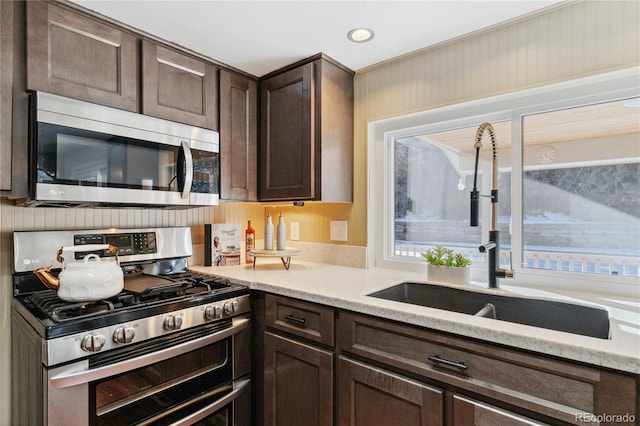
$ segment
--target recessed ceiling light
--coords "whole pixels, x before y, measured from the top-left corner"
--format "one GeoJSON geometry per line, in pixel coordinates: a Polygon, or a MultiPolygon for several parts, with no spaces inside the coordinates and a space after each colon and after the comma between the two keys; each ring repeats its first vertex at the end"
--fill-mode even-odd
{"type": "Polygon", "coordinates": [[[372,30],[365,28],[356,28],[349,31],[348,36],[349,40],[357,43],[361,43],[369,41],[374,38],[374,33],[372,30]]]}

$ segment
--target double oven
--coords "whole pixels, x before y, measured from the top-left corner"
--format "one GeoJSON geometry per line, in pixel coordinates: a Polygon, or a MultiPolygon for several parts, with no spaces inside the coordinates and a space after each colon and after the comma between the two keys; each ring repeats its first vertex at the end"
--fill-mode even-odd
{"type": "Polygon", "coordinates": [[[187,259],[191,254],[190,229],[178,228],[24,232],[14,232],[14,260],[12,318],[13,424],[52,425],[249,425],[251,421],[251,329],[249,294],[246,287],[221,278],[192,272],[187,267],[187,259]],[[124,272],[124,289],[120,294],[104,300],[73,302],[61,300],[54,289],[46,288],[35,279],[32,269],[45,263],[50,263],[57,248],[84,242],[92,244],[99,240],[119,243],[121,266],[124,272]]]}

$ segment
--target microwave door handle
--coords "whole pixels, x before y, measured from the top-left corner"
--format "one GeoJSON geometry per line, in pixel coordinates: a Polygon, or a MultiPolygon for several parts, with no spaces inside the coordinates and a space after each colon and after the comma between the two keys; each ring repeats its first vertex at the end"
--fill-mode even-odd
{"type": "Polygon", "coordinates": [[[177,167],[179,191],[181,192],[181,199],[188,199],[193,180],[193,159],[190,147],[189,142],[183,140],[181,143],[178,158],[178,162],[177,167]],[[184,162],[184,168],[182,167],[184,162]]]}

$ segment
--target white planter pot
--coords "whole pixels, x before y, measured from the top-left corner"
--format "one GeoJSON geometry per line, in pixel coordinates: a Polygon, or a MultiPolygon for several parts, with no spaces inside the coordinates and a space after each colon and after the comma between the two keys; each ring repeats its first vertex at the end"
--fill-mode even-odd
{"type": "Polygon", "coordinates": [[[427,279],[431,282],[435,282],[464,285],[469,284],[470,280],[470,268],[466,267],[453,267],[428,264],[427,267],[427,279]]]}

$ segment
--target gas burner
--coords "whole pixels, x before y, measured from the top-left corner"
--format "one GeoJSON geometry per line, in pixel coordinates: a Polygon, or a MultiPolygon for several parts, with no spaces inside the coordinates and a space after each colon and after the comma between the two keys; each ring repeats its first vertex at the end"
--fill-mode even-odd
{"type": "Polygon", "coordinates": [[[164,300],[176,298],[179,298],[187,294],[188,290],[193,287],[193,284],[183,280],[184,281],[172,282],[168,282],[148,287],[144,291],[137,293],[141,301],[149,301],[164,300]]]}
{"type": "Polygon", "coordinates": [[[30,295],[27,299],[42,312],[54,321],[58,322],[69,321],[81,317],[95,316],[133,304],[132,295],[122,294],[107,300],[80,302],[68,302],[59,298],[55,290],[45,290],[30,295]]]}
{"type": "Polygon", "coordinates": [[[171,276],[172,279],[181,279],[186,281],[192,283],[194,287],[201,287],[204,289],[200,291],[206,291],[211,292],[218,289],[222,289],[230,287],[230,282],[228,279],[216,276],[206,275],[201,273],[189,272],[184,272],[171,276]]]}
{"type": "Polygon", "coordinates": [[[111,302],[107,301],[100,301],[98,302],[89,302],[73,303],[69,305],[61,306],[54,309],[50,314],[52,319],[59,322],[75,318],[81,316],[90,316],[95,314],[99,314],[105,311],[114,310],[115,308],[111,302]]]}

